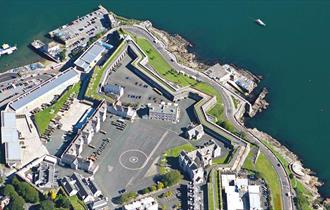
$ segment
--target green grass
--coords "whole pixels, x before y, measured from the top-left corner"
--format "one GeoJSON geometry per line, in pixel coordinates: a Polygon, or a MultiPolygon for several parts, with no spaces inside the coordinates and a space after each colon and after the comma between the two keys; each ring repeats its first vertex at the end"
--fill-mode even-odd
{"type": "Polygon", "coordinates": [[[74,210],[87,210],[87,208],[83,201],[80,200],[77,196],[78,195],[74,195],[74,196],[69,197],[71,204],[74,210]]]}
{"type": "Polygon", "coordinates": [[[282,209],[281,198],[281,184],[278,176],[270,161],[269,161],[263,153],[260,153],[256,163],[256,170],[261,177],[265,180],[271,193],[271,198],[272,208],[270,209],[278,210],[282,209]]]}
{"type": "Polygon", "coordinates": [[[102,76],[107,69],[112,63],[119,55],[125,48],[125,44],[126,43],[122,42],[113,53],[105,63],[102,67],[103,68],[98,67],[98,66],[94,68],[92,77],[90,79],[85,95],[87,97],[99,100],[104,99],[106,99],[111,101],[113,100],[109,97],[104,96],[106,95],[99,95],[98,92],[99,87],[102,77],[102,76]]]}
{"type": "Polygon", "coordinates": [[[208,183],[207,185],[208,197],[208,209],[210,210],[214,210],[214,204],[213,191],[213,187],[212,183],[208,183]]]}
{"type": "Polygon", "coordinates": [[[251,146],[250,151],[244,162],[242,167],[246,169],[251,171],[255,171],[256,168],[255,167],[254,161],[255,155],[253,152],[253,149],[255,148],[252,148],[257,146],[255,146],[249,145],[251,146]]]}
{"type": "Polygon", "coordinates": [[[185,150],[186,152],[190,152],[196,149],[192,144],[188,143],[172,148],[171,148],[165,151],[162,156],[160,162],[160,169],[159,167],[160,174],[164,174],[168,172],[169,170],[165,165],[167,164],[167,160],[170,158],[177,158],[182,150],[185,150]]]}
{"type": "Polygon", "coordinates": [[[183,87],[195,84],[196,82],[197,81],[185,75],[176,72],[159,53],[152,45],[148,40],[142,37],[139,37],[135,39],[135,40],[140,47],[148,57],[149,59],[148,63],[165,79],[183,87]]]}
{"type": "Polygon", "coordinates": [[[231,98],[234,104],[234,107],[237,109],[240,103],[240,101],[236,98],[233,96],[231,96],[231,98]]]}
{"type": "Polygon", "coordinates": [[[57,101],[52,105],[39,112],[34,115],[34,120],[40,134],[43,135],[48,127],[48,126],[50,122],[57,114],[71,95],[73,95],[77,96],[79,92],[81,84],[81,82],[75,84],[67,89],[57,101]]]}
{"type": "Polygon", "coordinates": [[[229,151],[225,156],[221,156],[216,158],[212,160],[212,165],[219,164],[226,164],[230,161],[230,157],[231,153],[229,151]]]}
{"type": "Polygon", "coordinates": [[[290,178],[290,182],[296,192],[296,197],[299,202],[298,201],[298,205],[299,209],[305,210],[309,210],[312,209],[310,204],[309,200],[311,200],[312,194],[301,182],[294,177],[290,169],[289,168],[289,163],[280,153],[275,150],[271,144],[264,140],[262,140],[262,143],[267,146],[281,163],[286,171],[290,178]]]}
{"type": "Polygon", "coordinates": [[[199,82],[185,75],[176,72],[158,52],[146,38],[130,35],[136,42],[148,57],[149,59],[149,63],[153,68],[160,76],[166,80],[176,84],[182,87],[190,86],[195,89],[200,91],[210,96],[216,96],[217,103],[208,111],[209,115],[213,116],[218,124],[226,129],[231,132],[237,132],[235,128],[231,124],[231,122],[226,119],[224,112],[224,107],[221,96],[215,88],[204,82],[199,82]],[[227,126],[223,126],[224,123],[227,126]]]}

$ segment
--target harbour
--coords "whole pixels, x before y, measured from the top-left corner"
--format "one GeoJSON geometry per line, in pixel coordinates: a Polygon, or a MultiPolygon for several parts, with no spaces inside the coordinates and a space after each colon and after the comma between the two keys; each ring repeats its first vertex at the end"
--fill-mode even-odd
{"type": "MultiPolygon", "coordinates": [[[[249,9],[240,7],[233,3],[212,3],[196,2],[192,4],[194,12],[184,12],[184,5],[172,1],[165,3],[147,5],[144,9],[139,6],[142,2],[133,4],[129,8],[123,3],[103,3],[110,9],[118,13],[141,19],[151,18],[155,25],[170,31],[181,34],[193,43],[193,50],[200,58],[219,59],[224,62],[233,63],[246,68],[259,75],[264,75],[263,84],[269,88],[268,100],[272,103],[267,111],[257,115],[255,119],[248,122],[249,125],[266,131],[278,139],[299,155],[307,166],[313,169],[326,183],[321,192],[325,195],[330,195],[328,181],[330,176],[328,168],[323,165],[323,161],[327,154],[328,124],[329,113],[328,109],[330,102],[325,96],[328,88],[327,82],[328,74],[326,70],[327,62],[326,51],[329,47],[326,40],[329,35],[329,31],[321,33],[319,29],[324,27],[328,18],[327,10],[330,5],[326,2],[305,4],[296,2],[287,3],[279,3],[271,2],[267,4],[249,3],[242,4],[249,9]],[[267,24],[266,30],[260,30],[246,17],[253,16],[262,16],[267,24]],[[206,14],[199,20],[190,14],[197,13],[200,9],[212,11],[214,13],[206,14]],[[158,7],[173,9],[173,4],[177,5],[174,9],[178,15],[169,16],[158,7]],[[183,30],[184,26],[188,21],[182,16],[189,16],[192,26],[183,30]],[[226,19],[231,11],[238,11],[233,20],[226,19]],[[295,22],[295,28],[285,23],[285,18],[295,22]],[[207,36],[202,30],[207,30],[215,36],[207,36]],[[306,96],[312,96],[315,101],[305,100],[306,96]],[[296,122],[303,114],[305,121],[296,122]],[[305,33],[307,40],[298,34],[305,33]],[[280,41],[279,45],[274,44],[273,40],[280,41]],[[153,8],[157,13],[149,12],[153,8]],[[220,9],[220,15],[214,15],[220,9]],[[318,24],[311,20],[319,20],[318,24]],[[182,21],[175,21],[178,17],[182,21]],[[299,13],[293,17],[294,12],[299,13]],[[216,29],[211,25],[217,25],[216,29]],[[246,31],[252,31],[248,35],[246,31]],[[312,74],[312,70],[318,72],[312,74]],[[206,20],[211,22],[205,24],[206,20]]],[[[34,19],[32,12],[26,16],[16,17],[3,29],[4,33],[0,34],[2,40],[17,41],[18,50],[14,54],[0,58],[1,70],[13,68],[12,64],[15,59],[22,65],[41,59],[37,55],[27,58],[26,54],[31,54],[26,46],[35,39],[42,39],[45,33],[75,17],[85,13],[95,2],[84,1],[79,9],[74,4],[63,7],[64,1],[59,1],[57,5],[50,2],[32,6],[32,10],[36,9],[41,12],[46,7],[52,12],[61,9],[63,13],[63,19],[51,18],[44,12],[39,13],[49,21],[36,21],[35,27],[28,23],[25,29],[21,24],[19,29],[11,32],[9,25],[17,25],[26,18],[32,23],[34,19]],[[34,28],[29,33],[23,31],[28,31],[27,28],[34,28]],[[39,34],[36,38],[34,34],[39,34]]],[[[26,4],[19,1],[14,1],[10,3],[0,3],[2,8],[16,8],[19,11],[23,11],[26,4]]],[[[12,13],[12,9],[7,10],[12,13]]]]}

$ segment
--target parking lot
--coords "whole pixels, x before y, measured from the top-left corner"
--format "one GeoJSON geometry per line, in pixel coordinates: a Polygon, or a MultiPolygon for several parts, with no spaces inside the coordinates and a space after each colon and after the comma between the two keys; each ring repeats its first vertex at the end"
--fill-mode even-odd
{"type": "Polygon", "coordinates": [[[132,68],[135,68],[129,63],[133,60],[127,55],[122,61],[120,66],[116,70],[111,72],[107,79],[107,84],[118,85],[122,86],[124,89],[124,94],[120,99],[123,103],[130,104],[138,104],[155,103],[159,103],[162,101],[166,101],[168,100],[154,91],[152,86],[151,86],[131,71],[132,68]]]}

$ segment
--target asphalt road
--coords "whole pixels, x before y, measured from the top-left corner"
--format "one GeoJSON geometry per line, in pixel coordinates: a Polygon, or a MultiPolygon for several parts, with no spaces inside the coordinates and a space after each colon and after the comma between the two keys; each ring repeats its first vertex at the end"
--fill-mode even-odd
{"type": "MultiPolygon", "coordinates": [[[[188,68],[184,68],[177,63],[172,61],[174,60],[164,48],[161,44],[154,42],[154,38],[149,33],[142,29],[138,27],[130,26],[125,26],[125,29],[134,34],[147,38],[172,67],[180,71],[184,71],[188,74],[196,76],[200,80],[208,83],[218,90],[222,97],[225,109],[225,113],[227,118],[231,121],[237,130],[245,132],[247,134],[247,138],[249,142],[254,143],[259,146],[261,152],[263,152],[272,164],[278,175],[281,183],[282,201],[282,208],[285,210],[290,210],[294,209],[294,206],[292,198],[285,195],[292,190],[290,185],[289,178],[286,173],[284,167],[279,162],[275,155],[263,144],[254,136],[242,125],[235,118],[233,113],[232,104],[228,95],[225,88],[216,82],[205,75],[197,71],[188,68]]],[[[241,141],[233,136],[229,136],[230,140],[241,141]]]]}

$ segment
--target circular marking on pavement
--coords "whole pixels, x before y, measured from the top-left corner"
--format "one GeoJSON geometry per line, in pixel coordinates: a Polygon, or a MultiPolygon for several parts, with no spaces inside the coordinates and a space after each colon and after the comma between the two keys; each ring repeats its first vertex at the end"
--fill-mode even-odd
{"type": "Polygon", "coordinates": [[[141,150],[131,149],[133,150],[128,150],[122,153],[119,158],[119,162],[123,168],[130,170],[137,170],[142,169],[144,164],[147,159],[147,155],[142,151],[141,150]]]}

